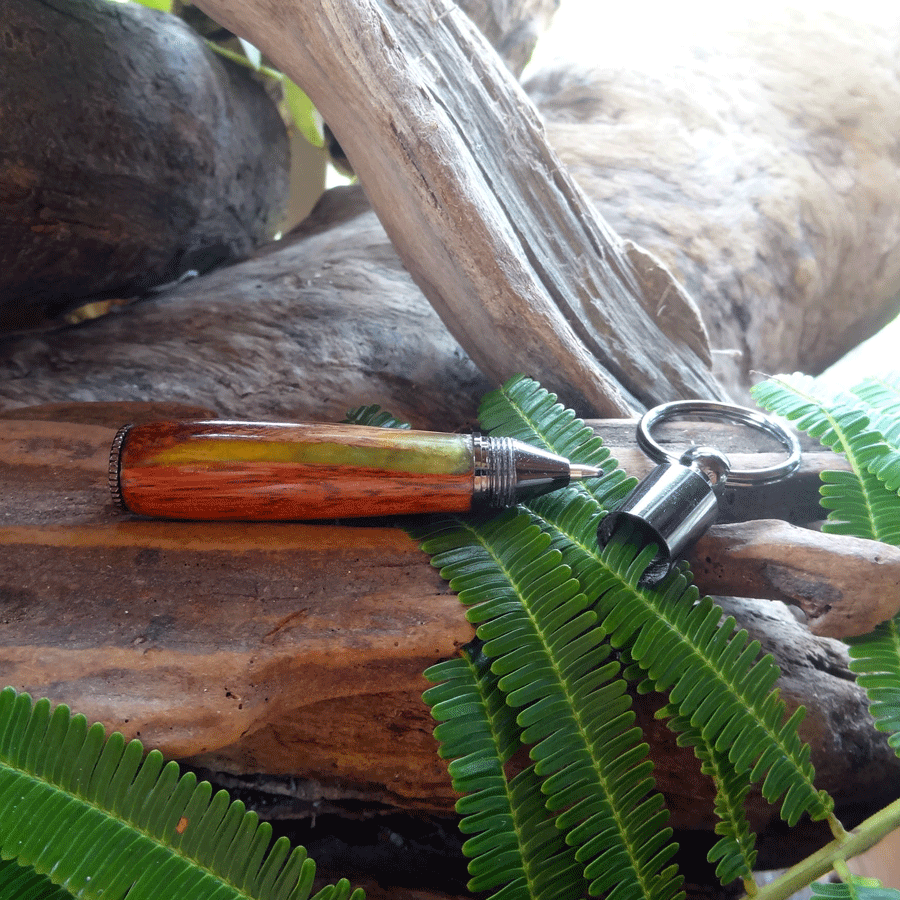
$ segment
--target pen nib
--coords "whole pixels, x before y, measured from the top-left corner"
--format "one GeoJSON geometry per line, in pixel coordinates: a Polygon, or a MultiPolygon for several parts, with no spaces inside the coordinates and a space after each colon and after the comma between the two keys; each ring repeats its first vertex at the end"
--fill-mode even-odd
{"type": "Polygon", "coordinates": [[[599,477],[603,475],[603,470],[598,467],[584,464],[570,463],[570,481],[580,481],[587,478],[599,477]]]}

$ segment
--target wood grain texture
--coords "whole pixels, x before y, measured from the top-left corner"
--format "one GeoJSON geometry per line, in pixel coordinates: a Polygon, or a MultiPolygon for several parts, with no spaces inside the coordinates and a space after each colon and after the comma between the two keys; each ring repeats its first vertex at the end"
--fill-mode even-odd
{"type": "Polygon", "coordinates": [[[709,594],[765,598],[782,601],[801,608],[812,633],[828,637],[844,638],[868,633],[900,611],[900,548],[874,541],[798,528],[782,520],[767,519],[744,523],[714,526],[699,541],[688,557],[697,582],[709,594]]]}
{"type": "Polygon", "coordinates": [[[323,0],[299,5],[276,0],[206,0],[200,5],[206,12],[259,47],[307,91],[340,142],[404,264],[450,330],[483,372],[498,383],[516,372],[528,372],[581,410],[614,416],[653,401],[686,396],[722,397],[724,392],[712,376],[705,332],[691,300],[662,269],[646,255],[628,249],[595,213],[547,143],[536,112],[507,69],[461,11],[453,3],[323,0]],[[656,304],[661,281],[670,288],[665,309],[656,304]]]}
{"type": "Polygon", "coordinates": [[[111,469],[117,473],[113,484],[125,509],[139,515],[178,519],[265,521],[322,519],[471,511],[475,487],[475,458],[471,436],[333,424],[258,423],[216,420],[195,422],[163,422],[136,424],[117,435],[111,469]]]}
{"type": "Polygon", "coordinates": [[[221,416],[294,421],[340,421],[350,408],[375,402],[421,428],[453,430],[474,419],[479,399],[492,386],[449,334],[403,268],[375,216],[354,189],[339,189],[323,198],[322,211],[303,224],[296,235],[245,262],[214,272],[115,314],[56,333],[0,340],[0,409],[77,400],[155,403],[166,401],[216,409],[221,416]]]}
{"type": "MultiPolygon", "coordinates": [[[[0,429],[0,488],[5,500],[0,536],[0,654],[7,683],[70,705],[171,755],[218,771],[291,776],[323,795],[408,810],[449,811],[454,799],[443,763],[437,760],[429,715],[420,698],[425,666],[451,655],[473,635],[458,601],[405,532],[377,523],[353,526],[252,523],[139,522],[114,510],[105,485],[108,447],[115,429],[108,425],[78,425],[74,405],[66,422],[7,420],[0,429]]],[[[804,726],[822,786],[835,792],[840,804],[883,798],[896,791],[898,760],[867,720],[864,697],[851,680],[842,644],[810,635],[782,604],[734,600],[727,608],[772,650],[785,673],[780,686],[790,705],[805,703],[809,712],[804,726]]],[[[638,699],[638,714],[649,733],[661,786],[671,800],[677,827],[711,828],[709,794],[690,753],[675,747],[645,699],[638,699]]],[[[753,819],[764,828],[773,810],[756,802],[753,819]]],[[[97,420],[89,404],[82,407],[85,418],[97,420]]],[[[133,408],[123,410],[123,418],[138,418],[133,408]]]]}

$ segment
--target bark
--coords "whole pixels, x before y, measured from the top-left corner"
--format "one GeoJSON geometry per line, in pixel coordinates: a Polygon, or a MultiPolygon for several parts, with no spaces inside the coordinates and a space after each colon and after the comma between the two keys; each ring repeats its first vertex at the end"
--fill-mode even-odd
{"type": "Polygon", "coordinates": [[[251,40],[306,90],[339,140],[402,260],[455,337],[485,374],[497,381],[526,370],[582,411],[615,414],[651,401],[687,395],[722,396],[722,391],[710,374],[706,338],[691,301],[661,268],[639,250],[622,243],[591,209],[546,142],[538,116],[507,70],[457,7],[408,0],[399,4],[366,0],[327,0],[299,5],[272,0],[207,0],[200,7],[232,30],[251,40]],[[662,282],[669,288],[665,309],[658,306],[662,282]]]}
{"type": "Polygon", "coordinates": [[[736,26],[731,16],[703,21],[704,38],[682,45],[671,41],[660,56],[641,52],[642,30],[620,36],[625,47],[634,41],[634,54],[620,53],[618,66],[596,55],[589,61],[562,60],[534,73],[525,85],[547,123],[548,138],[575,178],[619,234],[641,244],[667,266],[697,302],[710,335],[717,371],[738,396],[753,372],[820,371],[892,319],[900,309],[900,224],[895,212],[900,201],[900,28],[895,11],[886,7],[872,14],[815,10],[790,5],[748,11],[736,26]]]}
{"type": "MultiPolygon", "coordinates": [[[[416,545],[400,529],[373,524],[205,523],[136,520],[114,510],[105,484],[109,443],[119,422],[176,415],[178,408],[82,404],[37,413],[57,420],[9,419],[0,430],[0,482],[6,513],[0,533],[0,633],[6,682],[37,696],[47,695],[175,757],[215,771],[283,780],[286,802],[302,798],[312,813],[324,803],[364,803],[372,808],[447,813],[454,802],[444,764],[437,759],[429,715],[419,696],[426,685],[420,673],[431,663],[451,655],[473,635],[460,604],[416,545]]],[[[839,805],[877,801],[896,792],[898,760],[867,718],[865,698],[850,676],[843,644],[811,635],[781,603],[729,600],[727,609],[771,650],[785,673],[779,685],[790,706],[803,702],[809,710],[802,734],[811,742],[820,785],[834,792],[839,805]]],[[[646,698],[637,698],[637,711],[652,744],[660,786],[670,799],[677,828],[711,828],[709,791],[690,752],[677,748],[646,698]]],[[[766,828],[774,811],[756,798],[752,807],[755,823],[766,828]]],[[[617,456],[633,448],[611,443],[617,456]]]]}
{"type": "Polygon", "coordinates": [[[113,6],[101,0],[86,0],[75,5],[65,0],[0,0],[0,119],[4,123],[0,153],[0,329],[35,327],[90,298],[135,296],[192,268],[201,271],[244,256],[275,233],[286,203],[288,145],[285,128],[272,101],[246,71],[219,58],[181,20],[135,4],[113,6]]]}

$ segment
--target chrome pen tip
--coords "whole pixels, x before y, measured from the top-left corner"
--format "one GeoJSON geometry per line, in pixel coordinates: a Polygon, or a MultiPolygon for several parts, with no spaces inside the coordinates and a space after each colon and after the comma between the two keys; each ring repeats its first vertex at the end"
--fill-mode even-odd
{"type": "Polygon", "coordinates": [[[603,475],[603,471],[600,467],[583,464],[570,463],[570,481],[580,481],[589,478],[599,477],[603,475]]]}

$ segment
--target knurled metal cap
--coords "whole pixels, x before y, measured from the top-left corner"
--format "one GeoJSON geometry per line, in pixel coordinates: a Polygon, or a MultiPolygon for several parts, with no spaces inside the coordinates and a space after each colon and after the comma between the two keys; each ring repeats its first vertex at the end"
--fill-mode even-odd
{"type": "Polygon", "coordinates": [[[108,483],[114,503],[122,509],[127,511],[121,492],[121,457],[123,445],[127,435],[133,425],[127,423],[118,430],[111,445],[108,470],[108,483]]]}

